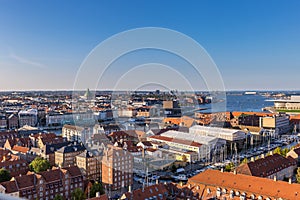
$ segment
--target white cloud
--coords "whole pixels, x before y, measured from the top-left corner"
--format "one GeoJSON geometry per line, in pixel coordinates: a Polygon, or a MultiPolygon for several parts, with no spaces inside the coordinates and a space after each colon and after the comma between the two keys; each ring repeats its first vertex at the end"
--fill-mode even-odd
{"type": "Polygon", "coordinates": [[[41,63],[35,61],[29,60],[29,59],[18,56],[13,53],[10,53],[10,57],[14,59],[20,63],[27,64],[35,67],[44,68],[42,69],[47,68],[47,66],[41,63]]]}

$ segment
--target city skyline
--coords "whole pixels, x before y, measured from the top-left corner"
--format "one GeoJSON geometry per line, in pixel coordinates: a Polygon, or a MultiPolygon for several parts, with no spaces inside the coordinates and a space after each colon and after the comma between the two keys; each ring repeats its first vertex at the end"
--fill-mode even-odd
{"type": "MultiPolygon", "coordinates": [[[[53,1],[38,2],[34,1],[1,1],[0,12],[0,67],[2,71],[0,91],[47,90],[68,90],[73,89],[76,74],[81,64],[88,54],[100,43],[115,34],[131,29],[145,27],[162,27],[178,31],[194,39],[205,49],[215,62],[220,72],[227,90],[300,90],[296,85],[297,75],[300,71],[298,54],[300,41],[298,36],[300,32],[297,19],[299,19],[299,2],[293,1],[288,4],[279,1],[265,2],[216,1],[210,2],[206,1],[186,3],[175,2],[171,4],[167,2],[140,2],[136,1],[126,2],[119,1],[88,4],[76,1],[71,4],[67,2],[53,1]]],[[[142,61],[148,62],[150,57],[159,53],[153,51],[149,57],[136,53],[142,61]]],[[[123,60],[129,67],[137,57],[132,55],[132,59],[123,60]]],[[[160,60],[169,59],[168,55],[162,55],[160,60]]],[[[202,84],[197,90],[206,90],[202,84]]],[[[113,89],[105,85],[103,86],[108,90],[113,89]]],[[[176,63],[169,63],[176,68],[176,63]]],[[[92,84],[89,89],[95,89],[92,84]]],[[[185,68],[184,62],[181,66],[185,68]]]]}

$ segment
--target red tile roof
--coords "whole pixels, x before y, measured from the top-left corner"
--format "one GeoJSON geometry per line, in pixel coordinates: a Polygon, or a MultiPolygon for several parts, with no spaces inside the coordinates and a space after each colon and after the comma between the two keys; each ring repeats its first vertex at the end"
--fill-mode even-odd
{"type": "Polygon", "coordinates": [[[254,115],[264,117],[268,116],[272,116],[276,115],[275,113],[259,112],[242,112],[234,111],[233,113],[232,111],[232,115],[235,117],[238,117],[243,114],[246,115],[254,115]]]}
{"type": "Polygon", "coordinates": [[[280,198],[292,200],[300,199],[300,184],[290,184],[287,182],[280,181],[276,181],[269,179],[239,174],[235,174],[226,172],[222,172],[215,170],[206,170],[206,171],[195,176],[189,179],[189,183],[193,185],[200,185],[199,190],[205,192],[207,188],[216,189],[216,187],[225,188],[228,190],[238,191],[241,193],[245,192],[248,195],[254,194],[257,198],[260,194],[264,199],[268,197],[272,199],[278,199],[280,198]]]}
{"type": "Polygon", "coordinates": [[[16,146],[13,146],[12,150],[15,151],[17,151],[23,153],[27,153],[29,150],[29,148],[21,146],[14,145],[16,146]]]}

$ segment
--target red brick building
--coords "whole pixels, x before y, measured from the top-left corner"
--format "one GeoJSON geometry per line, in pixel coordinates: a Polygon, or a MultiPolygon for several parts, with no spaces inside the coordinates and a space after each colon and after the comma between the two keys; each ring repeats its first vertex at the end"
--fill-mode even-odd
{"type": "Polygon", "coordinates": [[[102,182],[104,186],[107,190],[111,189],[112,190],[118,190],[122,188],[127,188],[132,185],[133,181],[133,159],[132,155],[128,152],[123,150],[122,148],[113,146],[111,145],[107,145],[106,149],[104,150],[104,154],[102,158],[102,182]]]}
{"type": "Polygon", "coordinates": [[[82,175],[78,167],[74,166],[70,167],[60,169],[60,168],[55,169],[39,173],[39,174],[30,173],[26,175],[14,177],[11,181],[0,183],[0,193],[5,193],[9,195],[14,194],[13,196],[17,196],[23,198],[31,200],[39,199],[40,200],[49,200],[54,198],[58,194],[62,196],[66,199],[70,199],[73,191],[77,188],[80,188],[83,192],[84,188],[84,180],[82,175]]]}

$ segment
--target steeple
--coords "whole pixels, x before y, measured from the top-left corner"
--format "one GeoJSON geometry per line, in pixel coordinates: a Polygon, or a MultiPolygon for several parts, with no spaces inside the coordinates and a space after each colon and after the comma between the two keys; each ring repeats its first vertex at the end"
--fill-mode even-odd
{"type": "Polygon", "coordinates": [[[85,99],[90,100],[92,97],[92,95],[88,87],[87,90],[84,95],[85,99]]]}

